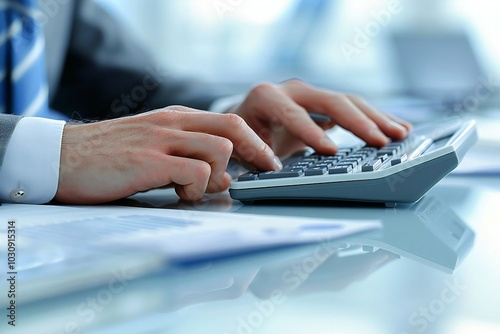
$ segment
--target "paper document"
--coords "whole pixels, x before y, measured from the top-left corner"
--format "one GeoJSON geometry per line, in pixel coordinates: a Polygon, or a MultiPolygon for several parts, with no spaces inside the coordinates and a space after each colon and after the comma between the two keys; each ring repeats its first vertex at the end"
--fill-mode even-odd
{"type": "MultiPolygon", "coordinates": [[[[28,245],[36,253],[38,243],[42,249],[38,252],[51,248],[57,247],[63,258],[70,258],[73,253],[82,255],[87,251],[104,251],[109,254],[109,249],[144,250],[162,254],[166,259],[173,261],[187,262],[228,256],[271,248],[325,241],[379,228],[381,224],[375,220],[344,220],[255,215],[198,211],[158,209],[110,206],[81,207],[4,204],[0,209],[1,224],[5,226],[8,220],[15,220],[20,247],[28,245]]],[[[32,267],[34,263],[23,263],[24,267],[32,267]]],[[[42,264],[44,259],[36,258],[37,264],[42,264]]],[[[6,241],[6,236],[0,238],[0,244],[6,241]]],[[[6,229],[0,229],[0,234],[6,234],[6,229]]],[[[6,248],[1,246],[2,251],[6,248]]]]}

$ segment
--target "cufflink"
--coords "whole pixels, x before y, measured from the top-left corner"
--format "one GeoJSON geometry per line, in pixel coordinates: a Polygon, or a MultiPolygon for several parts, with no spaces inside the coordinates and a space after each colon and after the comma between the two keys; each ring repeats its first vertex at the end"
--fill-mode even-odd
{"type": "Polygon", "coordinates": [[[25,198],[26,194],[24,190],[20,188],[17,188],[13,190],[10,195],[10,199],[14,202],[20,202],[25,198]]]}

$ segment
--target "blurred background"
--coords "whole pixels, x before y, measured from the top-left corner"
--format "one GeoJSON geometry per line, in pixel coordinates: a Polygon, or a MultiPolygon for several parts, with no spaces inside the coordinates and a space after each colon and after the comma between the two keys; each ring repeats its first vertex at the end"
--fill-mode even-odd
{"type": "Polygon", "coordinates": [[[175,1],[97,0],[127,21],[133,34],[138,36],[170,71],[182,76],[193,76],[227,89],[228,93],[239,92],[260,81],[278,82],[294,77],[329,88],[359,93],[375,101],[402,96],[448,103],[457,109],[457,103],[470,111],[486,104],[498,105],[497,95],[500,90],[500,23],[500,1],[476,0],[279,0],[189,0],[175,1]]]}

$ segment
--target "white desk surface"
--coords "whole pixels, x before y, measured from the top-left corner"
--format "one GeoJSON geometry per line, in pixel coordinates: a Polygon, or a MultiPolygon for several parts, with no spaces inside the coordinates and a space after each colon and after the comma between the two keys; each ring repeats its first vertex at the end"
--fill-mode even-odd
{"type": "MultiPolygon", "coordinates": [[[[136,196],[121,204],[188,209],[233,211],[243,213],[281,214],[320,217],[363,217],[380,219],[384,222],[387,250],[369,247],[355,253],[342,248],[328,258],[318,259],[316,246],[239,258],[166,272],[159,271],[152,275],[131,280],[117,293],[105,295],[106,286],[99,286],[19,307],[17,329],[8,328],[7,333],[246,333],[500,333],[500,225],[499,221],[500,177],[478,177],[448,176],[429,192],[416,206],[391,208],[324,204],[287,206],[273,205],[244,206],[231,200],[227,194],[219,194],[204,202],[194,205],[181,202],[169,191],[152,192],[136,196]],[[473,245],[467,252],[467,244],[449,248],[442,241],[464,232],[475,233],[473,245]],[[101,302],[93,306],[92,311],[80,305],[91,302],[93,298],[101,298],[101,302]],[[458,227],[443,228],[454,221],[458,227]],[[455,261],[461,262],[451,275],[455,261]]],[[[360,239],[346,240],[346,244],[369,243],[360,239]]]]}
{"type": "MultiPolygon", "coordinates": [[[[429,218],[428,224],[440,224],[453,215],[475,232],[474,246],[452,275],[436,269],[432,264],[419,262],[407,254],[398,259],[384,251],[342,258],[333,256],[319,266],[306,278],[299,275],[300,287],[295,288],[286,273],[295,266],[307,266],[313,250],[297,254],[296,259],[264,265],[247,291],[238,296],[233,293],[210,303],[196,304],[169,315],[165,322],[172,333],[395,333],[500,333],[500,227],[499,222],[500,178],[468,178],[450,176],[440,183],[421,201],[425,207],[399,208],[394,209],[350,207],[313,207],[245,206],[235,211],[242,212],[329,217],[365,217],[382,219],[387,227],[394,223],[423,225],[422,221],[414,220],[415,216],[429,218]],[[287,297],[268,305],[257,297],[267,297],[273,289],[292,292],[287,297]]],[[[402,230],[396,230],[400,238],[404,238],[418,250],[429,248],[437,260],[443,250],[426,235],[420,240],[418,232],[410,236],[402,230]]],[[[234,265],[233,275],[243,275],[249,282],[255,271],[243,261],[234,265]]],[[[213,206],[218,209],[224,206],[219,203],[213,206]]]]}

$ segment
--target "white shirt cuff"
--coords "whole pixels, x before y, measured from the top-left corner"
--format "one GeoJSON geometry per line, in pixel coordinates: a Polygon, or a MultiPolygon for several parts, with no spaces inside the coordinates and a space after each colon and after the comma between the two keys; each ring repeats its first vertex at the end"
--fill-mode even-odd
{"type": "Polygon", "coordinates": [[[10,202],[40,204],[49,202],[56,195],[58,184],[62,136],[65,122],[34,117],[25,117],[19,121],[9,141],[4,158],[3,164],[0,168],[0,201],[10,202]]]}
{"type": "Polygon", "coordinates": [[[223,113],[227,112],[233,107],[242,103],[244,100],[246,96],[243,94],[238,94],[240,95],[235,95],[221,98],[217,99],[213,102],[209,108],[209,111],[216,113],[223,113]]]}

